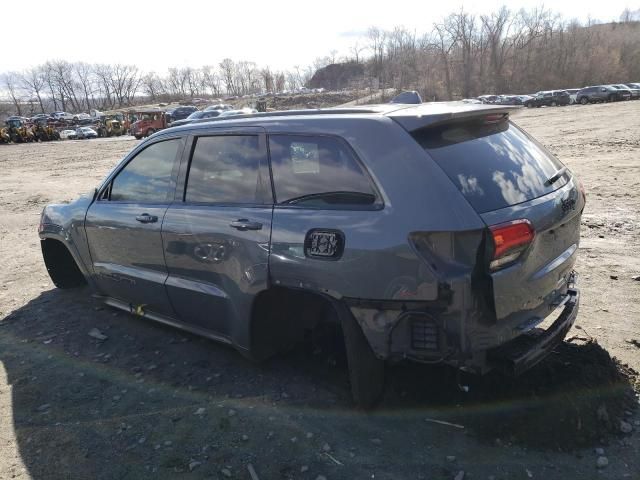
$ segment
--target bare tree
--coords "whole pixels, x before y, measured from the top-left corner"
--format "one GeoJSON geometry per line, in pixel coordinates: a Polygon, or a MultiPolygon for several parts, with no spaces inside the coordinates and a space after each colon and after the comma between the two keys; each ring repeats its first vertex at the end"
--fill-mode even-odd
{"type": "Polygon", "coordinates": [[[18,92],[19,88],[19,82],[20,76],[15,72],[7,72],[2,76],[3,84],[9,94],[11,100],[14,105],[17,115],[22,116],[21,99],[18,92]]]}

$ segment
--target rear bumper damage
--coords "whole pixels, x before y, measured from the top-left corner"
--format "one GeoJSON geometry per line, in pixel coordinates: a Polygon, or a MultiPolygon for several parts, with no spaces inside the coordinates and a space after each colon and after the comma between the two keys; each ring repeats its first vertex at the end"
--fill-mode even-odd
{"type": "Polygon", "coordinates": [[[546,329],[535,328],[520,336],[500,346],[488,351],[487,358],[491,365],[502,370],[506,373],[517,376],[539,363],[557,347],[564,339],[576,320],[579,308],[580,291],[577,287],[577,275],[573,271],[567,291],[557,308],[562,308],[561,313],[553,323],[546,329]]]}
{"type": "Polygon", "coordinates": [[[452,309],[450,305],[416,304],[411,305],[406,302],[382,302],[351,300],[347,301],[352,313],[360,325],[372,349],[377,357],[391,361],[410,360],[427,363],[445,363],[477,373],[484,373],[493,369],[500,369],[512,375],[519,375],[544,359],[564,338],[575,322],[578,314],[580,293],[577,287],[577,275],[573,271],[567,282],[567,289],[548,316],[560,313],[547,329],[536,327],[544,320],[539,320],[530,328],[505,335],[504,326],[484,326],[482,330],[483,341],[475,342],[473,337],[479,334],[477,312],[465,318],[458,308],[452,309]]]}

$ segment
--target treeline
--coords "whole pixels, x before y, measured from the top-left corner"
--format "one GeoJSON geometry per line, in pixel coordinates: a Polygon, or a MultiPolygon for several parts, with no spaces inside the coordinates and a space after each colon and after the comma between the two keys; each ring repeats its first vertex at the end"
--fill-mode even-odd
{"type": "Polygon", "coordinates": [[[295,90],[307,84],[318,69],[342,61],[357,65],[357,78],[348,75],[343,86],[408,89],[418,90],[424,98],[441,100],[470,97],[488,93],[529,93],[544,89],[580,87],[585,85],[640,80],[640,11],[624,10],[618,23],[600,24],[593,22],[582,25],[542,7],[529,10],[512,11],[504,7],[489,15],[474,15],[462,10],[434,23],[429,31],[422,34],[400,27],[388,31],[373,27],[351,47],[347,55],[339,59],[336,50],[307,67],[295,67],[287,71],[276,71],[250,62],[227,59],[213,66],[173,68],[162,74],[140,71],[137,66],[73,63],[62,60],[50,61],[21,72],[6,72],[0,75],[0,86],[18,114],[53,110],[88,111],[94,108],[104,110],[123,107],[144,101],[169,101],[195,98],[295,90]]]}
{"type": "Polygon", "coordinates": [[[310,66],[303,69],[296,67],[288,71],[274,71],[267,67],[259,68],[255,63],[243,61],[236,62],[228,58],[214,66],[171,68],[163,76],[154,72],[143,73],[134,65],[121,65],[89,64],[82,62],[72,63],[62,60],[50,61],[21,72],[7,72],[1,75],[0,90],[5,90],[12,105],[18,115],[61,110],[77,112],[88,111],[92,109],[105,110],[120,108],[144,101],[170,101],[203,97],[216,97],[224,94],[237,96],[261,92],[272,92],[298,89],[306,83],[313,72],[310,66]]]}
{"type": "Polygon", "coordinates": [[[530,10],[512,11],[504,7],[489,15],[474,15],[461,10],[433,24],[431,30],[422,35],[401,27],[388,31],[372,27],[366,36],[352,47],[348,61],[365,64],[365,82],[376,86],[418,90],[427,98],[446,99],[470,97],[488,93],[529,93],[544,89],[580,87],[585,85],[640,80],[640,11],[625,10],[620,17],[620,22],[605,24],[592,22],[582,25],[574,20],[567,20],[552,11],[541,7],[530,10]]]}

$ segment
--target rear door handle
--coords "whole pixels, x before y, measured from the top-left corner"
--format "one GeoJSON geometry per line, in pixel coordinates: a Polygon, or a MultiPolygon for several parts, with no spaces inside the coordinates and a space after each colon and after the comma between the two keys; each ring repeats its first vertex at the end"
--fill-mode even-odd
{"type": "Polygon", "coordinates": [[[247,219],[240,219],[230,223],[231,227],[242,231],[247,230],[262,230],[262,223],[250,221],[247,219]]]}
{"type": "Polygon", "coordinates": [[[158,217],[154,215],[150,215],[146,213],[141,214],[143,215],[136,216],[136,220],[139,222],[144,223],[153,223],[157,222],[158,218],[158,217]]]}

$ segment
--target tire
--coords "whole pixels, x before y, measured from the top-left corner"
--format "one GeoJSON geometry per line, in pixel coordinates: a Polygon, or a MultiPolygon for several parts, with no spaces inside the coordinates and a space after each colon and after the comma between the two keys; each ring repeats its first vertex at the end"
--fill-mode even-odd
{"type": "Polygon", "coordinates": [[[356,319],[349,312],[342,315],[342,327],[346,349],[349,377],[353,401],[359,408],[370,409],[375,405],[381,396],[384,389],[384,361],[376,357],[356,319]]]}
{"type": "Polygon", "coordinates": [[[147,130],[146,136],[148,137],[152,135],[152,134],[156,132],[155,131],[153,128],[149,128],[151,129],[147,130]]]}
{"type": "Polygon", "coordinates": [[[135,135],[135,138],[138,140],[142,139],[142,136],[140,135],[135,135]]]}
{"type": "Polygon", "coordinates": [[[579,102],[581,105],[585,105],[589,103],[589,101],[587,97],[582,97],[579,102]]]}

